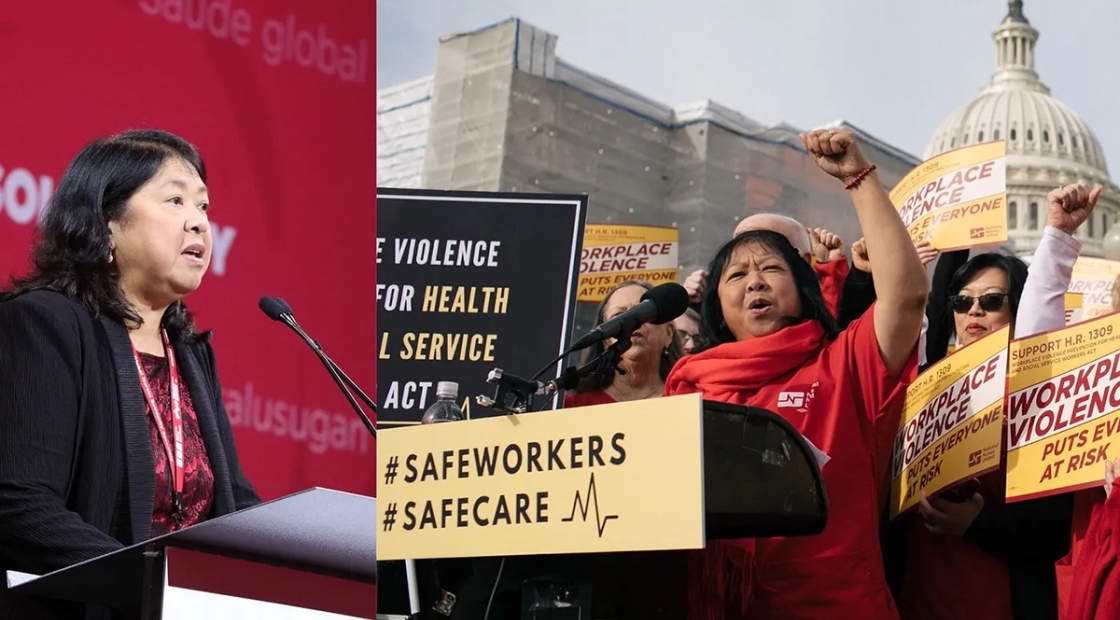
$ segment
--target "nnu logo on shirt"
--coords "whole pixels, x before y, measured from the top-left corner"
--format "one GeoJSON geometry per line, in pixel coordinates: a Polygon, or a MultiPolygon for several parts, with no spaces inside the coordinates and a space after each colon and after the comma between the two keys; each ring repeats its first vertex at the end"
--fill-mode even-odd
{"type": "Polygon", "coordinates": [[[781,392],[778,397],[777,407],[780,409],[793,409],[801,413],[807,412],[810,404],[815,395],[815,390],[819,386],[819,382],[815,382],[810,386],[791,386],[786,390],[781,392]]]}

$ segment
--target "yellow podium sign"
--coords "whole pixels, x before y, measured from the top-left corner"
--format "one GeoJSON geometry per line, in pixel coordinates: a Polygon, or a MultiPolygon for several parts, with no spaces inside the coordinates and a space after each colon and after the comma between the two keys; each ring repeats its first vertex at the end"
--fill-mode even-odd
{"type": "Polygon", "coordinates": [[[386,560],[703,548],[704,530],[702,398],[696,394],[588,407],[382,430],[378,444],[378,559],[386,560]]]}

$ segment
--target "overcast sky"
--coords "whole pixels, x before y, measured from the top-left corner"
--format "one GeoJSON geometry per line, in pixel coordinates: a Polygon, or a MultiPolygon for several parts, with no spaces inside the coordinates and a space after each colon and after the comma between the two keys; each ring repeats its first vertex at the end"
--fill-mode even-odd
{"type": "MultiPolygon", "coordinates": [[[[433,73],[439,36],[476,29],[515,16],[557,35],[557,56],[671,106],[710,98],[767,125],[785,121],[804,129],[842,118],[920,158],[930,135],[948,114],[973,99],[994,70],[994,48],[990,35],[1007,13],[1007,1],[991,0],[377,0],[377,80],[379,89],[433,73]]],[[[1114,181],[1120,179],[1120,15],[1120,0],[1024,0],[1024,14],[1041,34],[1036,49],[1036,69],[1053,94],[1080,114],[1101,141],[1114,181]]]]}

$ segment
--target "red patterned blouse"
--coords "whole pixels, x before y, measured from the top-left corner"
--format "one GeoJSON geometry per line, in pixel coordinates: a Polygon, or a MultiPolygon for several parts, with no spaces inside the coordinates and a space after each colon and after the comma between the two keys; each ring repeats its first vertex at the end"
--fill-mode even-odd
{"type": "MultiPolygon", "coordinates": [[[[184,515],[183,528],[205,520],[209,515],[213,501],[213,476],[190,393],[184,381],[180,378],[179,392],[182,400],[184,466],[185,470],[183,496],[184,515]]],[[[155,537],[172,532],[174,525],[174,513],[172,497],[172,480],[170,463],[158,430],[153,418],[150,406],[146,406],[155,468],[155,497],[151,536],[155,537]]],[[[140,358],[156,400],[160,405],[164,427],[170,431],[172,427],[171,397],[168,366],[166,358],[140,352],[140,358]]]]}

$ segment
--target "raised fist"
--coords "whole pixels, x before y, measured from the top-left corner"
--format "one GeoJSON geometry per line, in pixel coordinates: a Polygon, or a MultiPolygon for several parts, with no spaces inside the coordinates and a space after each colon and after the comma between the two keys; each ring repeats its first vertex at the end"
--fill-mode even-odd
{"type": "Polygon", "coordinates": [[[849,131],[840,129],[822,129],[799,135],[809,155],[820,169],[846,183],[850,181],[870,165],[862,153],[853,134],[849,131]]]}
{"type": "Polygon", "coordinates": [[[852,245],[852,263],[855,268],[868,273],[871,273],[871,266],[867,250],[865,239],[862,237],[852,245]]]}
{"type": "Polygon", "coordinates": [[[1079,184],[1065,185],[1048,193],[1048,203],[1047,226],[1051,226],[1071,235],[1092,215],[1103,188],[1099,186],[1090,191],[1086,186],[1079,184]]]}
{"type": "Polygon", "coordinates": [[[822,228],[808,229],[813,246],[814,254],[818,263],[825,263],[842,258],[844,251],[844,242],[839,236],[822,228]]]}
{"type": "MultiPolygon", "coordinates": [[[[856,269],[870,273],[871,271],[871,266],[864,238],[861,238],[852,245],[852,262],[856,269]]],[[[914,245],[923,266],[927,265],[938,257],[940,253],[938,249],[932,247],[929,241],[924,240],[914,245]]]]}
{"type": "Polygon", "coordinates": [[[708,273],[704,270],[697,270],[690,274],[683,283],[683,286],[689,295],[690,303],[695,304],[700,302],[707,288],[707,281],[708,273]]]}

